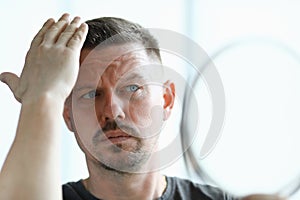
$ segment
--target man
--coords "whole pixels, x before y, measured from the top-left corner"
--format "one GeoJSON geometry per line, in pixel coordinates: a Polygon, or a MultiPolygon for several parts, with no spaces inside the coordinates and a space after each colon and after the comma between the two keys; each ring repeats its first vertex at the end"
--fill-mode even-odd
{"type": "Polygon", "coordinates": [[[78,28],[80,18],[76,17],[69,23],[69,14],[65,14],[56,22],[51,19],[47,21],[33,40],[27,55],[25,65],[20,78],[13,73],[1,73],[0,79],[9,86],[17,100],[22,103],[22,107],[15,140],[1,171],[0,180],[0,199],[61,199],[61,191],[57,166],[59,162],[59,134],[60,116],[62,112],[65,121],[68,127],[74,134],[80,147],[86,155],[86,160],[89,172],[89,178],[72,183],[68,183],[63,186],[63,200],[128,199],[234,199],[220,190],[212,187],[199,185],[186,180],[164,176],[159,173],[159,158],[156,153],[159,134],[164,123],[170,116],[175,97],[175,84],[168,80],[163,80],[160,54],[156,40],[145,30],[138,25],[119,18],[103,18],[92,20],[82,24],[78,28]]]}
{"type": "Polygon", "coordinates": [[[165,81],[160,77],[163,72],[158,44],[154,38],[148,32],[138,25],[119,18],[101,18],[88,21],[89,31],[81,52],[79,76],[71,96],[67,99],[64,114],[64,118],[69,129],[75,133],[78,143],[85,154],[90,177],[81,181],[64,185],[64,199],[95,199],[95,197],[102,199],[199,199],[206,198],[205,192],[217,199],[229,199],[227,195],[212,188],[195,185],[189,182],[178,179],[163,176],[155,170],[158,160],[153,154],[155,153],[159,133],[163,123],[170,115],[175,100],[175,85],[170,81],[165,81]]]}

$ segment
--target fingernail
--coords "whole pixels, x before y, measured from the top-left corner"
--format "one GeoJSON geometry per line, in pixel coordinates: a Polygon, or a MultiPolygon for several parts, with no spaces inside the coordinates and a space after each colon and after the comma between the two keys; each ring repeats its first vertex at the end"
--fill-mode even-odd
{"type": "Polygon", "coordinates": [[[69,15],[69,13],[65,13],[60,17],[59,21],[60,20],[64,19],[69,20],[70,13],[69,15]]]}
{"type": "Polygon", "coordinates": [[[78,16],[76,16],[72,21],[71,23],[77,23],[82,19],[78,16]]]}
{"type": "Polygon", "coordinates": [[[52,18],[50,18],[42,25],[45,26],[46,26],[51,23],[51,24],[56,21],[52,18]]]}

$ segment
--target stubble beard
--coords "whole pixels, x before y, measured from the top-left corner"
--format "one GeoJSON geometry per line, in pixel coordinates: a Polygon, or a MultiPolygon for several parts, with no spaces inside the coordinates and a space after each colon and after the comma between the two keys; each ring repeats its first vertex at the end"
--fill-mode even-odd
{"type": "Polygon", "coordinates": [[[113,158],[112,159],[105,157],[105,153],[103,153],[99,152],[97,156],[98,163],[99,167],[100,167],[110,172],[116,173],[122,175],[137,173],[141,172],[141,171],[149,159],[151,155],[150,151],[145,149],[139,140],[136,145],[134,146],[135,147],[122,144],[118,144],[112,145],[109,149],[109,150],[111,154],[115,154],[113,158]]]}

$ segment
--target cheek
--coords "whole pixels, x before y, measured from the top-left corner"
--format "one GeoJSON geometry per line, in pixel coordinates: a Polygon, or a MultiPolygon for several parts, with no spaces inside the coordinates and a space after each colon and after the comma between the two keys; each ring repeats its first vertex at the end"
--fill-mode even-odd
{"type": "Polygon", "coordinates": [[[78,121],[82,121],[87,123],[97,121],[96,109],[96,105],[94,100],[93,102],[92,100],[90,101],[74,101],[73,105],[73,114],[78,121]]]}
{"type": "Polygon", "coordinates": [[[92,134],[98,129],[99,125],[98,121],[97,120],[97,116],[96,116],[94,107],[87,107],[83,108],[78,106],[79,107],[75,107],[74,105],[73,112],[73,124],[75,127],[77,134],[80,138],[82,141],[85,138],[91,137],[92,134]]]}
{"type": "Polygon", "coordinates": [[[95,113],[95,109],[93,108],[88,108],[82,109],[78,108],[74,111],[76,111],[74,114],[74,119],[76,119],[79,123],[80,121],[81,125],[87,123],[93,123],[91,122],[96,121],[97,118],[95,113]]]}
{"type": "Polygon", "coordinates": [[[160,102],[150,98],[139,102],[132,102],[129,107],[129,115],[130,119],[135,126],[139,129],[141,133],[147,133],[147,136],[154,135],[160,132],[160,130],[163,124],[163,111],[162,106],[160,102]]]}
{"type": "Polygon", "coordinates": [[[144,100],[146,101],[138,102],[131,102],[129,106],[128,114],[130,119],[132,120],[134,124],[140,124],[141,126],[151,119],[151,114],[152,106],[153,106],[150,101],[144,100]]]}

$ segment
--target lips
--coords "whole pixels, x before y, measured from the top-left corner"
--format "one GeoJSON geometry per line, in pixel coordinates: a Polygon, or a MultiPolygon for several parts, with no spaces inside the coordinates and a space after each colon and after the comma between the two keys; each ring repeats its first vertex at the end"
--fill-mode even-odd
{"type": "Polygon", "coordinates": [[[112,143],[118,143],[129,139],[133,137],[125,133],[120,130],[115,130],[113,131],[109,131],[104,134],[104,135],[103,141],[110,141],[112,143]]]}

